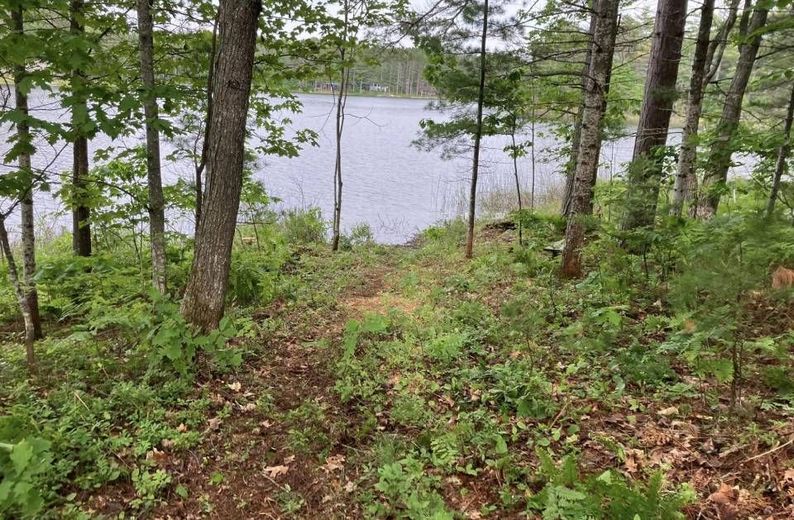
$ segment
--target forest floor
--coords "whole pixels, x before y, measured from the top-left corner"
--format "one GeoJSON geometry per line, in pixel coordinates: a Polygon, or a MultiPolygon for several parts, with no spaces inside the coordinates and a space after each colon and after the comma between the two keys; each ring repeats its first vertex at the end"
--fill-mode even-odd
{"type": "MultiPolygon", "coordinates": [[[[161,400],[147,406],[159,408],[157,434],[142,434],[138,423],[133,442],[117,443],[114,462],[139,473],[87,489],[75,479],[60,492],[74,490],[59,515],[116,518],[436,518],[673,518],[676,510],[693,519],[794,518],[794,425],[792,404],[762,385],[748,362],[739,402],[730,406],[731,384],[695,375],[667,343],[674,325],[653,287],[619,297],[587,285],[554,283],[546,268],[556,260],[539,255],[529,259],[514,253],[515,231],[491,228],[480,239],[474,261],[465,261],[459,253],[457,238],[440,233],[408,247],[366,247],[332,257],[325,253],[305,253],[288,267],[299,297],[278,300],[247,312],[250,333],[235,339],[246,354],[240,369],[219,373],[204,369],[176,404],[161,400]]],[[[783,331],[794,323],[794,308],[762,308],[783,331]]],[[[67,373],[35,389],[43,396],[59,385],[75,385],[67,373]]],[[[68,388],[79,401],[88,400],[93,390],[90,384],[68,388]]],[[[124,435],[122,426],[105,425],[116,440],[124,435]]]]}

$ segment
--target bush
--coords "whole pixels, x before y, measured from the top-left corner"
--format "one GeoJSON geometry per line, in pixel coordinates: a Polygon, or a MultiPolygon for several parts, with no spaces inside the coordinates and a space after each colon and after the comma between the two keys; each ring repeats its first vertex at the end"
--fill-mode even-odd
{"type": "Polygon", "coordinates": [[[327,235],[327,224],[323,220],[320,208],[313,207],[306,210],[289,210],[285,212],[281,221],[285,238],[289,244],[299,245],[320,244],[325,243],[327,235]]]}

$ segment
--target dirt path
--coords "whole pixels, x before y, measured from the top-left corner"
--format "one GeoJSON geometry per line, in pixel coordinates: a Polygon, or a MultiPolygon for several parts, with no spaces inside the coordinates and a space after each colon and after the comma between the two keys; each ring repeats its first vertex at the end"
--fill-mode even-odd
{"type": "Polygon", "coordinates": [[[340,402],[334,391],[333,368],[345,322],[364,313],[384,311],[390,306],[409,308],[411,303],[388,295],[387,279],[397,268],[392,264],[358,270],[351,285],[338,295],[336,305],[313,313],[296,315],[292,310],[277,309],[262,313],[260,320],[279,320],[286,325],[263,338],[264,348],[245,363],[240,373],[225,379],[206,382],[212,402],[205,438],[199,448],[169,462],[166,467],[173,476],[173,489],[187,489],[187,496],[183,497],[176,492],[153,515],[158,518],[283,518],[293,516],[304,518],[353,518],[362,516],[354,497],[359,476],[354,467],[357,421],[354,413],[340,402]]]}

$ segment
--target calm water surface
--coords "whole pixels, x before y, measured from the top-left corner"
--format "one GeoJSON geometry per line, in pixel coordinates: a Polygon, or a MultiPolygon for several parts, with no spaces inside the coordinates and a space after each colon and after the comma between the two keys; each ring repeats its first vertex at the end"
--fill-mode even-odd
{"type": "MultiPolygon", "coordinates": [[[[370,225],[378,241],[389,243],[404,242],[417,232],[441,220],[459,215],[465,206],[470,167],[469,154],[450,160],[442,160],[440,150],[422,151],[411,145],[418,135],[420,121],[425,118],[440,118],[438,113],[427,109],[427,101],[380,97],[351,97],[348,102],[348,114],[343,141],[343,228],[348,229],[361,222],[370,225]]],[[[330,220],[333,194],[334,142],[333,98],[325,95],[302,95],[303,113],[292,115],[292,130],[311,128],[319,133],[319,146],[306,148],[297,158],[260,157],[255,167],[255,177],[263,181],[270,195],[280,199],[277,209],[319,207],[330,220]]],[[[503,151],[507,139],[488,138],[484,142],[481,193],[514,190],[512,162],[503,151]]],[[[558,191],[562,181],[560,162],[554,155],[560,143],[539,127],[536,132],[536,194],[558,191]]],[[[630,159],[634,138],[630,136],[603,145],[600,175],[606,177],[619,171],[621,164],[630,159]]],[[[71,168],[71,151],[61,143],[54,146],[41,142],[33,166],[63,173],[71,168]]],[[[63,212],[57,200],[47,193],[36,193],[36,202],[39,219],[53,228],[68,228],[70,220],[63,212]]],[[[55,101],[38,95],[31,104],[37,117],[59,119],[67,116],[55,101]]],[[[112,142],[107,136],[99,136],[90,143],[93,151],[111,146],[119,149],[139,145],[142,136],[122,138],[112,142]]],[[[166,183],[179,177],[192,178],[192,165],[186,162],[168,162],[163,165],[166,183]]],[[[522,187],[528,192],[530,184],[530,158],[526,157],[519,160],[522,187]]],[[[168,225],[173,229],[187,231],[194,225],[185,219],[172,218],[168,225]]],[[[168,143],[164,143],[163,158],[172,148],[168,143]]],[[[671,134],[671,142],[678,139],[678,134],[671,134]]]]}

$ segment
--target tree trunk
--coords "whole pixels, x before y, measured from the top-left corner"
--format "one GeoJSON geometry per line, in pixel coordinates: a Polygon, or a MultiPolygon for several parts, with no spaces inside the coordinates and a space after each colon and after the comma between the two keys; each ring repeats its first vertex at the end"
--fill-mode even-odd
{"type": "Polygon", "coordinates": [[[738,7],[741,0],[731,0],[728,9],[728,14],[724,22],[721,26],[717,36],[714,40],[710,42],[706,56],[707,73],[704,79],[704,89],[716,76],[721,64],[724,51],[727,45],[729,34],[735,24],[738,14],[738,7]]]}
{"type": "Polygon", "coordinates": [[[632,162],[628,170],[627,197],[623,227],[626,231],[654,225],[660,186],[663,173],[663,158],[661,152],[666,143],[673,104],[677,96],[676,83],[685,27],[687,0],[658,0],[650,58],[646,78],[644,98],[634,148],[632,162]]]}
{"type": "Polygon", "coordinates": [[[570,212],[575,174],[581,137],[582,118],[585,106],[585,93],[587,77],[589,73],[590,69],[592,53],[592,38],[595,30],[595,26],[597,19],[597,15],[594,8],[591,14],[588,32],[589,38],[585,59],[581,76],[582,78],[582,97],[574,123],[574,127],[571,142],[570,156],[566,166],[566,181],[564,189],[561,211],[561,215],[567,217],[570,212]]]}
{"type": "MultiPolygon", "coordinates": [[[[72,202],[73,232],[73,246],[74,254],[78,256],[90,256],[92,252],[91,229],[89,221],[90,217],[90,209],[85,203],[86,196],[85,192],[89,166],[88,149],[88,139],[80,127],[80,122],[73,114],[73,163],[72,178],[73,198],[72,202]]],[[[87,101],[84,93],[86,80],[83,70],[73,69],[71,77],[71,85],[75,100],[72,109],[73,113],[87,114],[87,101]]],[[[70,33],[77,38],[84,38],[84,0],[71,0],[70,7],[70,33]]]]}
{"type": "Polygon", "coordinates": [[[152,279],[154,287],[163,295],[166,291],[165,215],[161,171],[159,132],[157,125],[159,114],[157,99],[155,92],[153,26],[150,0],[138,0],[137,7],[141,76],[144,89],[144,110],[146,122],[146,136],[148,191],[149,198],[148,204],[152,265],[152,279]]]}
{"type": "Polygon", "coordinates": [[[487,39],[489,7],[489,0],[484,0],[483,9],[483,17],[480,52],[480,70],[478,92],[476,122],[472,168],[472,175],[470,187],[468,216],[467,235],[465,250],[465,257],[470,260],[473,255],[474,232],[476,213],[476,201],[480,154],[483,126],[483,112],[485,88],[487,52],[487,39]]]}
{"type": "Polygon", "coordinates": [[[671,211],[671,215],[680,216],[686,203],[691,203],[690,211],[693,215],[697,205],[692,203],[697,190],[697,178],[695,166],[697,155],[697,145],[699,126],[705,89],[713,80],[719,69],[729,35],[737,18],[739,0],[731,0],[727,17],[714,40],[709,41],[711,26],[713,22],[714,0],[705,0],[702,10],[692,70],[686,118],[683,133],[671,211]]]}
{"type": "MultiPolygon", "coordinates": [[[[22,289],[26,300],[32,328],[32,339],[39,339],[43,337],[35,278],[36,268],[34,215],[33,206],[33,173],[31,167],[31,152],[32,144],[29,123],[26,119],[29,113],[27,94],[22,91],[21,86],[27,72],[25,65],[19,65],[14,68],[15,108],[24,118],[17,123],[17,143],[23,146],[17,160],[19,168],[26,176],[29,181],[21,196],[21,235],[23,251],[23,272],[22,289]]],[[[12,11],[12,30],[22,36],[24,32],[24,22],[23,9],[19,7],[12,11]]]]}
{"type": "Polygon", "coordinates": [[[9,278],[14,290],[24,320],[26,357],[29,371],[34,373],[36,364],[33,344],[35,339],[35,328],[32,316],[15,261],[11,249],[5,224],[4,216],[0,215],[0,248],[6,258],[9,278]]]}
{"type": "Polygon", "coordinates": [[[758,32],[767,22],[768,8],[757,6],[753,11],[746,29],[742,33],[742,41],[735,73],[724,102],[721,117],[717,126],[717,137],[712,145],[707,163],[708,165],[702,188],[703,195],[698,202],[697,215],[702,218],[709,218],[716,214],[719,204],[722,192],[726,184],[734,146],[733,140],[740,121],[743,99],[760,45],[763,36],[758,32]]]}
{"type": "MultiPolygon", "coordinates": [[[[345,116],[345,109],[348,92],[348,86],[350,69],[344,66],[340,78],[340,85],[336,101],[335,140],[336,147],[335,152],[334,183],[334,203],[332,229],[332,251],[338,251],[341,235],[341,220],[342,198],[343,183],[342,172],[342,137],[344,128],[345,116]]],[[[345,57],[345,53],[343,48],[340,55],[344,63],[345,57]]]]}
{"type": "Polygon", "coordinates": [[[258,19],[262,3],[258,0],[221,0],[219,7],[219,45],[212,87],[214,107],[210,121],[209,146],[207,169],[209,183],[197,232],[194,258],[181,309],[186,320],[204,330],[216,328],[223,314],[231,260],[231,251],[241,194],[247,118],[255,52],[258,19]]]}
{"type": "Polygon", "coordinates": [[[583,218],[592,212],[593,178],[597,173],[601,144],[603,119],[606,107],[606,96],[614,52],[619,0],[598,0],[594,6],[597,18],[593,34],[591,65],[586,77],[586,82],[580,142],[574,179],[570,212],[568,216],[562,259],[561,276],[566,277],[577,277],[582,275],[581,257],[585,228],[583,218]]]}
{"type": "Polygon", "coordinates": [[[516,141],[517,123],[517,118],[515,114],[513,114],[511,120],[510,134],[512,149],[512,158],[514,178],[516,190],[518,213],[519,211],[518,222],[519,245],[523,247],[523,228],[522,224],[523,218],[523,205],[518,165],[518,153],[516,141]]]}
{"type": "Polygon", "coordinates": [[[339,48],[340,61],[342,65],[339,88],[336,98],[335,137],[334,197],[333,219],[332,226],[332,251],[338,251],[341,235],[341,215],[343,187],[342,170],[342,138],[345,120],[345,109],[347,100],[351,69],[346,65],[350,8],[349,3],[345,0],[343,7],[343,13],[344,19],[342,44],[339,48]]]}
{"type": "Polygon", "coordinates": [[[773,180],[766,212],[767,217],[771,217],[773,213],[778,195],[781,181],[783,175],[788,169],[788,158],[790,153],[791,141],[791,131],[794,120],[794,85],[792,85],[792,89],[788,105],[787,114],[784,125],[783,138],[783,142],[778,150],[773,180]]]}
{"type": "Polygon", "coordinates": [[[209,122],[212,118],[213,105],[212,92],[212,86],[214,74],[217,45],[218,19],[218,14],[216,14],[213,27],[206,88],[207,104],[207,115],[204,127],[204,132],[201,153],[199,162],[195,169],[195,229],[194,236],[198,231],[198,225],[201,219],[204,192],[203,187],[202,179],[206,167],[209,142],[209,133],[210,127],[209,122]]]}

